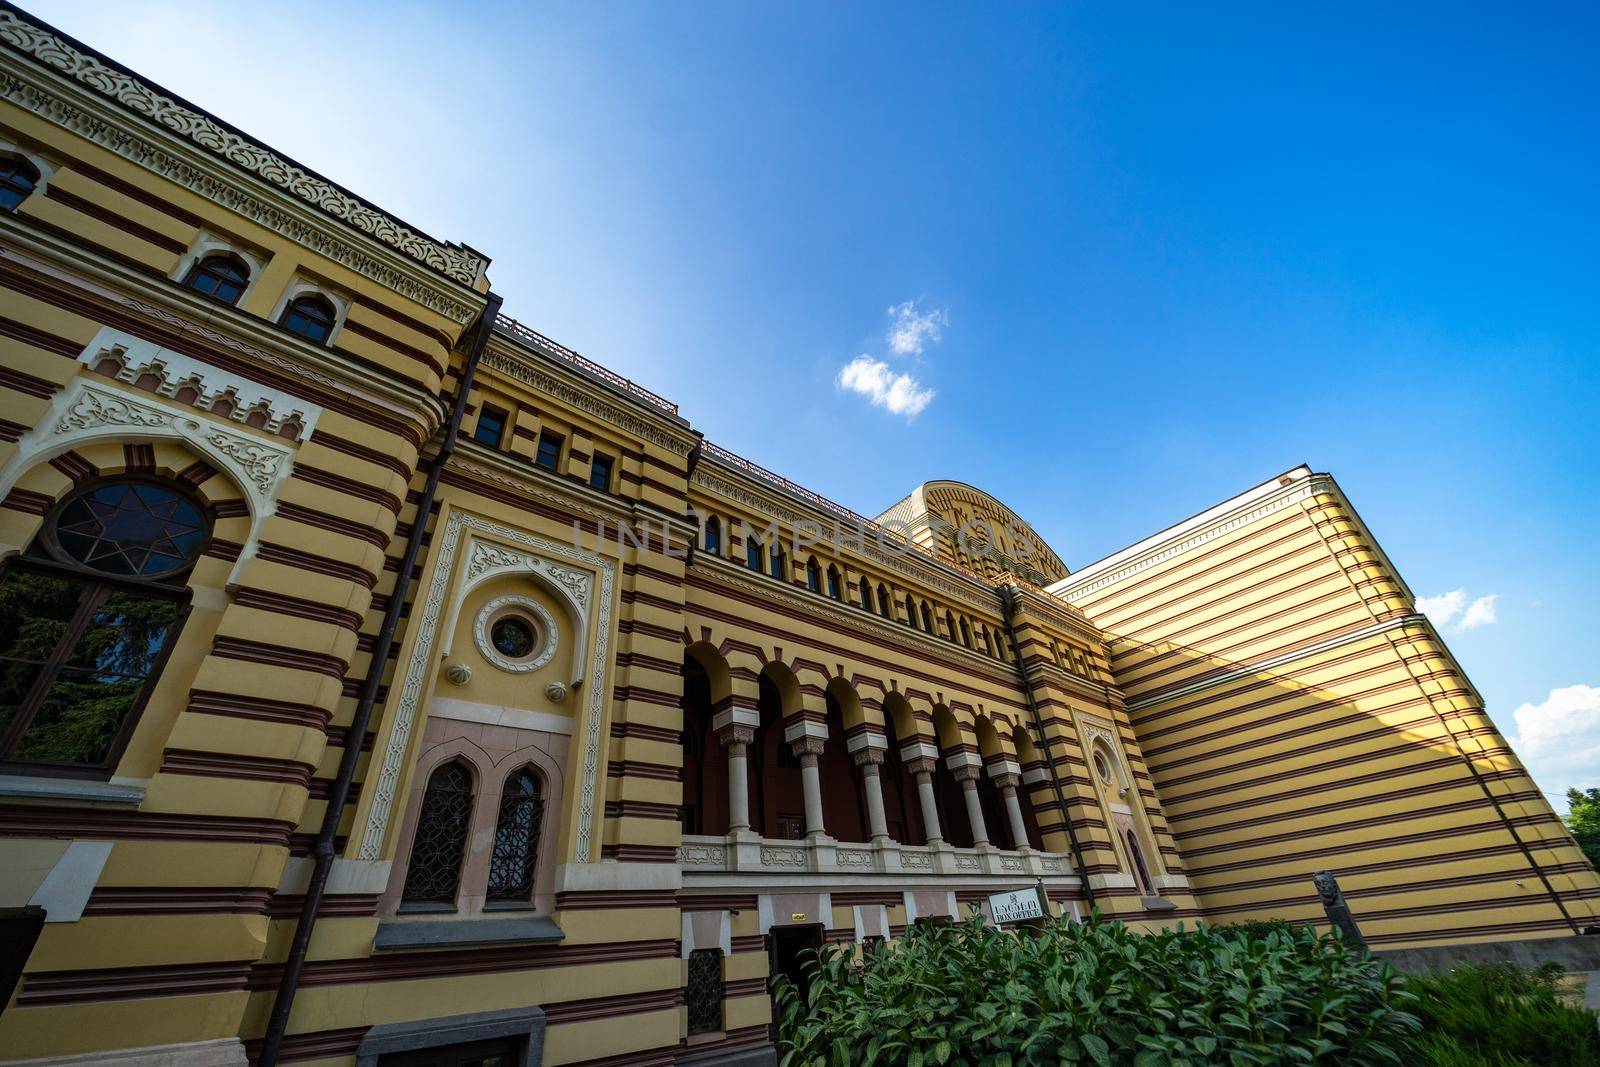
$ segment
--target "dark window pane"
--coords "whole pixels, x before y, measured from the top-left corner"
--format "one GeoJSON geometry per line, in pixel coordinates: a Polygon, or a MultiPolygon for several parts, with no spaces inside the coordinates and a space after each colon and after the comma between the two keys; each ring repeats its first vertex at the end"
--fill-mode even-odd
{"type": "Polygon", "coordinates": [[[175,572],[192,563],[203,545],[207,531],[205,519],[191,502],[170,489],[142,483],[118,482],[99,486],[69,501],[57,518],[54,528],[55,542],[67,557],[101,572],[122,576],[157,577],[175,572]]]}
{"type": "Polygon", "coordinates": [[[104,674],[144,677],[148,675],[160,654],[179,611],[179,604],[174,600],[128,592],[111,592],[92,614],[66,661],[66,666],[104,674]]]}
{"type": "Polygon", "coordinates": [[[473,434],[474,440],[492,447],[499,447],[503,439],[507,415],[504,411],[485,406],[480,412],[473,434]]]}
{"type": "Polygon", "coordinates": [[[543,807],[538,778],[526,769],[512,776],[503,790],[496,828],[487,893],[488,899],[500,901],[530,900],[532,893],[543,807]]]}
{"type": "Polygon", "coordinates": [[[54,653],[79,605],[83,589],[82,585],[57,576],[16,568],[8,572],[0,583],[0,656],[43,662],[54,653]]]}
{"type": "Polygon", "coordinates": [[[544,434],[540,438],[535,461],[538,466],[554,471],[558,466],[563,438],[557,435],[544,434]]]}
{"type": "Polygon", "coordinates": [[[10,755],[11,759],[83,764],[98,764],[104,761],[144,683],[144,678],[69,669],[60,672],[10,755]]]}
{"type": "Polygon", "coordinates": [[[594,488],[604,491],[609,491],[611,480],[613,464],[611,457],[600,455],[595,455],[592,460],[589,484],[594,488]]]}
{"type": "Polygon", "coordinates": [[[18,206],[35,188],[40,177],[38,171],[25,160],[14,157],[0,158],[0,209],[11,210],[18,206]]]}
{"type": "Polygon", "coordinates": [[[296,298],[287,306],[280,321],[290,332],[298,334],[318,343],[325,341],[331,333],[336,316],[333,308],[324,298],[314,296],[296,298]]]}
{"type": "Polygon", "coordinates": [[[421,805],[402,897],[405,902],[453,904],[457,892],[472,808],[472,782],[470,774],[461,764],[452,762],[439,767],[430,777],[421,805]]]}
{"type": "Polygon", "coordinates": [[[0,662],[0,735],[8,730],[16,719],[19,711],[45,668],[42,663],[6,660],[0,662]]]}
{"type": "Polygon", "coordinates": [[[723,1027],[725,993],[723,980],[721,951],[717,949],[695,949],[690,954],[688,965],[688,979],[685,997],[688,1016],[688,1033],[692,1035],[720,1031],[723,1027]]]}
{"type": "Polygon", "coordinates": [[[719,520],[714,516],[707,520],[704,533],[704,547],[706,552],[713,554],[721,554],[721,529],[719,520]]]}
{"type": "Polygon", "coordinates": [[[248,280],[248,272],[241,262],[229,255],[213,255],[205,258],[191,270],[186,285],[192,289],[231,305],[237,301],[248,280]]]}
{"type": "Polygon", "coordinates": [[[752,539],[747,541],[747,565],[751,569],[759,572],[762,568],[762,551],[759,542],[752,539]]]}

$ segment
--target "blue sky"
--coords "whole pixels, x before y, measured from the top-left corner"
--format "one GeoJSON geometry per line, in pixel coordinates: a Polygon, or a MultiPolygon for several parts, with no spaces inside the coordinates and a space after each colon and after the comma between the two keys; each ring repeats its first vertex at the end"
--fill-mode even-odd
{"type": "Polygon", "coordinates": [[[856,5],[125,4],[66,1],[32,6],[47,19],[432,233],[488,252],[508,313],[675,400],[707,437],[869,515],[929,478],[958,478],[986,488],[1024,514],[1075,568],[1301,462],[1334,473],[1412,586],[1444,620],[1447,639],[1548,792],[1600,783],[1600,627],[1595,626],[1600,305],[1596,291],[1600,8],[1199,7],[856,5]]]}

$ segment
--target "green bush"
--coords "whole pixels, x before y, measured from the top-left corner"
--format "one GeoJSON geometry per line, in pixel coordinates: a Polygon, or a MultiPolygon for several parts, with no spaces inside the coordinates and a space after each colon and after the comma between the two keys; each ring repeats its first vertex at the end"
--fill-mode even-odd
{"type": "Polygon", "coordinates": [[[1414,1010],[1424,1025],[1416,1044],[1417,1062],[1445,1067],[1589,1067],[1600,1064],[1600,1037],[1595,1012],[1583,1009],[1563,996],[1559,986],[1561,971],[1554,967],[1532,972],[1507,965],[1458,968],[1446,974],[1409,978],[1405,988],[1419,998],[1414,1010]]]}
{"type": "Polygon", "coordinates": [[[812,964],[810,988],[803,1002],[792,985],[779,977],[780,1041],[784,1067],[889,1064],[925,1065],[1128,1064],[1140,1067],[1192,1064],[1409,1063],[1404,1051],[1419,1026],[1398,975],[1330,936],[1302,927],[1275,928],[1264,935],[1206,928],[1138,934],[1118,922],[1054,920],[1035,935],[998,930],[976,915],[959,926],[915,929],[902,941],[874,946],[858,964],[852,946],[824,948],[812,964]]]}

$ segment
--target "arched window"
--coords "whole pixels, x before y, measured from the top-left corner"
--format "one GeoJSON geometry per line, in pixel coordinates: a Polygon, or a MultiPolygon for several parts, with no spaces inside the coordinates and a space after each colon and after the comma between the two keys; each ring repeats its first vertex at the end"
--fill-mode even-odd
{"type": "Polygon", "coordinates": [[[402,897],[404,905],[454,905],[458,889],[473,805],[473,785],[471,771],[460,761],[450,761],[435,769],[428,780],[417,821],[402,897]]]}
{"type": "Polygon", "coordinates": [[[821,591],[821,572],[820,567],[814,556],[807,560],[806,567],[806,582],[807,588],[810,592],[817,593],[821,591]]]}
{"type": "Polygon", "coordinates": [[[985,654],[992,656],[995,655],[994,647],[990,632],[987,627],[982,629],[982,634],[985,654]]]}
{"type": "Polygon", "coordinates": [[[787,580],[786,556],[781,547],[775,544],[771,549],[769,559],[771,576],[778,579],[787,580]]]}
{"type": "Polygon", "coordinates": [[[120,478],[87,485],[68,496],[49,513],[33,545],[0,568],[0,762],[18,769],[52,769],[102,777],[111,773],[187,613],[189,594],[183,578],[209,543],[211,514],[183,485],[150,479],[120,478]]]}
{"type": "Polygon", "coordinates": [[[703,535],[703,547],[705,552],[712,555],[720,555],[722,551],[721,536],[721,525],[718,517],[713,515],[708,518],[705,524],[703,535]]]}
{"type": "Polygon", "coordinates": [[[241,259],[229,253],[214,253],[203,258],[192,267],[184,282],[185,286],[229,305],[236,304],[248,282],[249,270],[241,259]]]}
{"type": "Polygon", "coordinates": [[[750,569],[759,573],[763,566],[763,556],[761,543],[752,536],[746,534],[747,565],[750,569]]]}
{"type": "Polygon", "coordinates": [[[921,623],[923,630],[929,633],[934,633],[934,621],[931,607],[927,602],[923,602],[920,609],[921,617],[921,623]]]}
{"type": "Polygon", "coordinates": [[[962,643],[969,648],[972,647],[972,638],[970,628],[967,620],[963,617],[959,621],[962,643]]]}
{"type": "Polygon", "coordinates": [[[830,564],[826,573],[826,585],[827,595],[836,601],[842,599],[842,589],[840,572],[836,566],[830,564]]]}
{"type": "Polygon", "coordinates": [[[529,901],[532,895],[541,823],[544,809],[540,781],[531,770],[524,768],[508,778],[502,791],[491,858],[486,899],[490,901],[529,901]]]}
{"type": "Polygon", "coordinates": [[[917,610],[915,602],[910,594],[907,593],[904,602],[906,613],[906,624],[911,627],[915,628],[917,624],[917,610]]]}
{"type": "Polygon", "coordinates": [[[890,597],[887,589],[884,585],[880,584],[877,590],[877,597],[880,615],[886,619],[891,618],[893,614],[890,597]]]}
{"type": "Polygon", "coordinates": [[[858,584],[858,589],[861,608],[865,611],[870,612],[874,611],[872,592],[868,579],[863,575],[858,584]]]}
{"type": "Polygon", "coordinates": [[[35,190],[40,179],[40,172],[26,159],[12,155],[0,156],[0,210],[12,211],[35,190]]]}
{"type": "Polygon", "coordinates": [[[957,630],[955,620],[952,613],[947,611],[945,616],[946,632],[947,639],[953,643],[957,641],[957,630]]]}
{"type": "Polygon", "coordinates": [[[289,302],[279,320],[280,324],[290,331],[316,343],[325,343],[331,335],[336,318],[335,309],[327,299],[317,294],[306,294],[289,302]]]}

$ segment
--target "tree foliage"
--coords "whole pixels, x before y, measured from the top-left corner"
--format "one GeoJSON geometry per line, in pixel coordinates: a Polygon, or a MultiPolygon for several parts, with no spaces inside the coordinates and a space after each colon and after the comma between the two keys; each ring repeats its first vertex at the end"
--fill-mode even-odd
{"type": "Polygon", "coordinates": [[[1569,813],[1564,820],[1584,854],[1596,867],[1600,869],[1600,787],[1581,790],[1574,788],[1568,790],[1569,813]]]}

